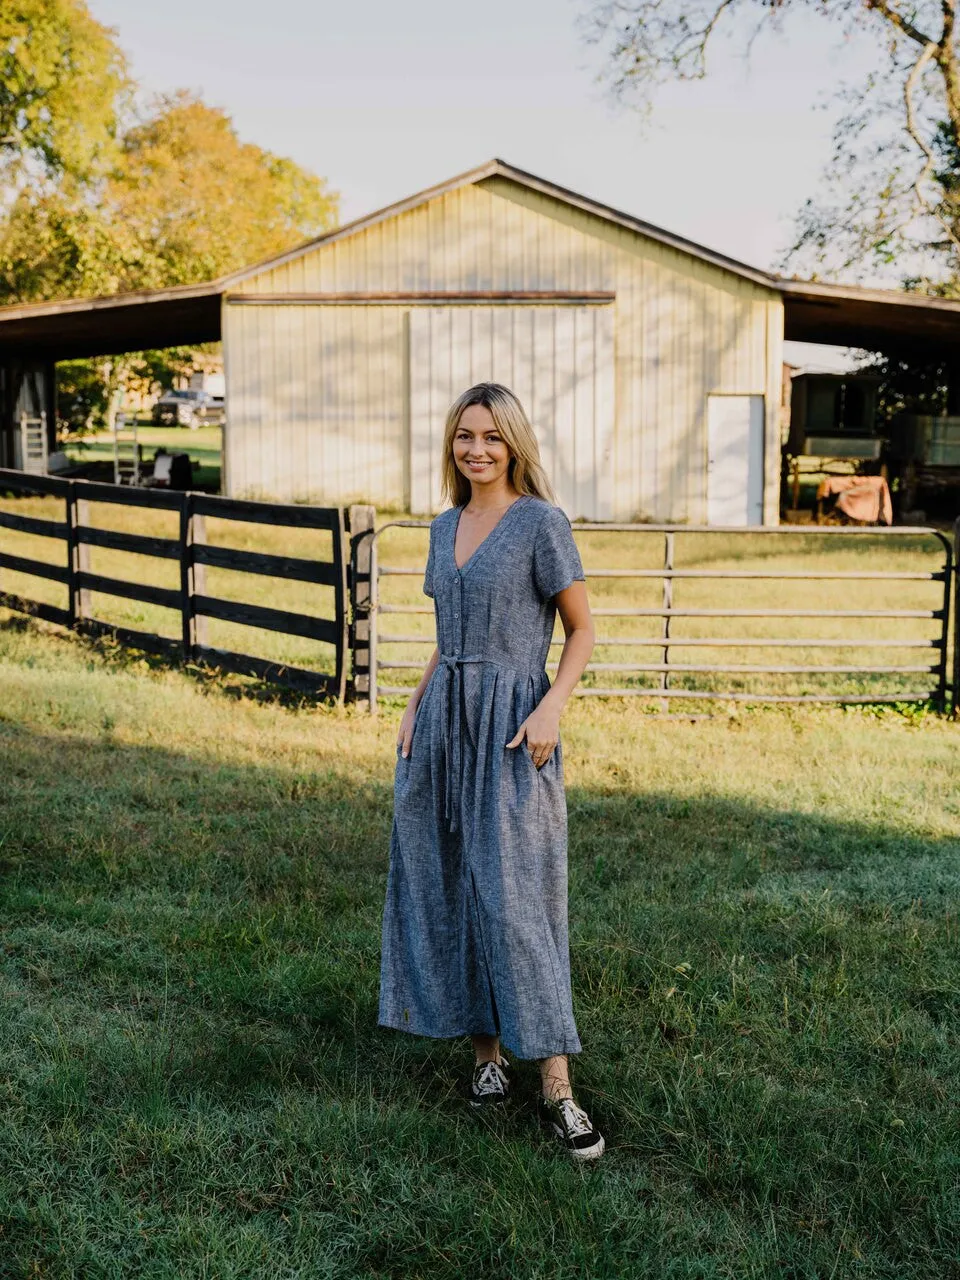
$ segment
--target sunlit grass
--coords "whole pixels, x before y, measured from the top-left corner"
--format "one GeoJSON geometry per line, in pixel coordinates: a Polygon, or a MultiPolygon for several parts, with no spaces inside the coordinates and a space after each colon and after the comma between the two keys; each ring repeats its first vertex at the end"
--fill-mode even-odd
{"type": "MultiPolygon", "coordinates": [[[[162,448],[169,452],[187,452],[194,463],[193,479],[195,487],[214,492],[219,491],[222,465],[222,428],[216,425],[204,426],[194,429],[156,426],[145,423],[137,426],[137,443],[143,446],[143,465],[148,474],[152,471],[153,459],[158,449],[162,448]]],[[[108,431],[84,437],[71,437],[61,445],[62,451],[74,462],[114,462],[114,436],[108,431]]],[[[121,445],[121,457],[132,457],[132,446],[127,443],[121,445]]]]}

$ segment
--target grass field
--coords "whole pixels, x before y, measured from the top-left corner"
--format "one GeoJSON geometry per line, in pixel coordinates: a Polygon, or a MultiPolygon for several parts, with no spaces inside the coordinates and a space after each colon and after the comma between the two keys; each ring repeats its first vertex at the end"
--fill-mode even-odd
{"type": "Polygon", "coordinates": [[[562,721],[570,819],[570,896],[575,1008],[585,1051],[574,1063],[576,1089],[608,1135],[608,1153],[593,1171],[576,1170],[533,1129],[528,1104],[535,1082],[531,1063],[520,1070],[521,1103],[500,1133],[474,1126],[459,1093],[469,1059],[464,1042],[430,1042],[375,1028],[381,910],[390,828],[397,702],[379,716],[271,699],[243,683],[165,668],[0,611],[2,806],[0,1277],[451,1280],[474,1275],[541,1279],[947,1280],[960,1274],[960,928],[960,726],[930,715],[846,709],[765,709],[694,723],[643,716],[635,701],[572,700],[562,721]]]}

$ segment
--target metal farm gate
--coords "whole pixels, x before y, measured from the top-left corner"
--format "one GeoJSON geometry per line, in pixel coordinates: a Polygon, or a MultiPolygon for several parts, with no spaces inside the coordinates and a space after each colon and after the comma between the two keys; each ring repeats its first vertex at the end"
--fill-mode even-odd
{"type": "MultiPolygon", "coordinates": [[[[631,567],[597,567],[584,555],[592,612],[598,624],[595,650],[627,650],[620,661],[590,661],[576,696],[633,696],[645,699],[761,703],[933,703],[941,712],[956,706],[960,643],[954,634],[951,680],[951,602],[959,593],[955,567],[960,541],[960,520],[954,537],[926,527],[782,526],[740,528],[677,525],[573,523],[574,532],[631,538],[631,567]],[[896,569],[783,567],[767,550],[808,553],[813,539],[826,539],[822,547],[859,553],[873,544],[896,559],[925,546],[929,565],[896,569]],[[755,539],[760,545],[751,567],[710,567],[711,546],[726,542],[724,559],[734,559],[755,539]],[[815,598],[829,586],[848,595],[865,586],[878,595],[869,607],[847,600],[817,607],[815,598]],[[748,600],[697,602],[692,588],[734,588],[741,596],[760,585],[768,589],[748,600]],[[610,587],[629,582],[654,587],[657,599],[607,602],[610,587]],[[804,595],[794,608],[768,598],[795,587],[804,595]],[[695,540],[700,544],[693,563],[684,563],[679,550],[695,540]],[[743,688],[757,677],[773,677],[779,688],[743,688]],[[906,608],[898,596],[907,591],[925,594],[906,608]],[[739,651],[759,660],[732,661],[739,651]],[[811,662],[812,651],[826,654],[826,661],[811,662]]],[[[413,686],[385,682],[386,671],[422,671],[427,661],[402,657],[403,647],[433,645],[429,630],[395,627],[398,620],[433,614],[433,603],[419,592],[425,565],[380,563],[378,540],[391,529],[429,529],[428,520],[394,520],[375,530],[353,526],[354,690],[375,712],[379,696],[408,695],[413,686]],[[416,601],[385,599],[382,587],[389,579],[417,579],[416,601]]]]}

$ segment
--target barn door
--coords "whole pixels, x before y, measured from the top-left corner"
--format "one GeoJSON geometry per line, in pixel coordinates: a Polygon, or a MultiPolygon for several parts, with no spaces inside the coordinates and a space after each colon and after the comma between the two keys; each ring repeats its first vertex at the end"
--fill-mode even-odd
{"type": "Polygon", "coordinates": [[[709,395],[708,400],[707,427],[708,443],[707,488],[707,522],[712,525],[731,526],[759,525],[763,523],[764,399],[763,395],[709,395]]]}
{"type": "Polygon", "coordinates": [[[445,415],[457,395],[479,381],[498,381],[513,390],[524,405],[540,444],[541,458],[562,507],[571,518],[611,519],[612,457],[614,422],[614,373],[613,310],[611,306],[502,306],[415,307],[410,313],[410,472],[409,496],[411,513],[432,513],[441,509],[440,461],[445,415]]]}

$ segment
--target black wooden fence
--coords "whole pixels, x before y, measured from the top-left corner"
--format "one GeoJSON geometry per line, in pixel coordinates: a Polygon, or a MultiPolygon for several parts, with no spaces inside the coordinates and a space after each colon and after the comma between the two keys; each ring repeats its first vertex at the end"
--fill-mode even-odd
{"type": "Polygon", "coordinates": [[[90,634],[114,636],[121,643],[277,683],[303,692],[344,699],[348,664],[346,524],[344,509],[241,501],[197,493],[93,483],[0,469],[0,491],[51,496],[64,500],[63,520],[0,511],[0,528],[61,541],[65,550],[61,564],[0,551],[0,568],[64,584],[68,592],[66,609],[0,590],[0,605],[90,634]],[[333,589],[333,617],[323,617],[220,598],[206,593],[206,567],[327,586],[333,589]],[[207,642],[207,618],[324,642],[333,648],[332,672],[318,672],[250,655],[211,647],[207,642]],[[211,545],[206,540],[205,518],[331,532],[332,551],[330,560],[278,555],[211,545]],[[95,592],[175,610],[181,614],[181,635],[177,639],[115,625],[93,616],[90,596],[95,592]],[[179,587],[173,588],[103,576],[90,570],[90,550],[94,546],[179,562],[179,587]],[[178,537],[166,538],[96,527],[89,514],[92,502],[178,513],[178,537]]]}

